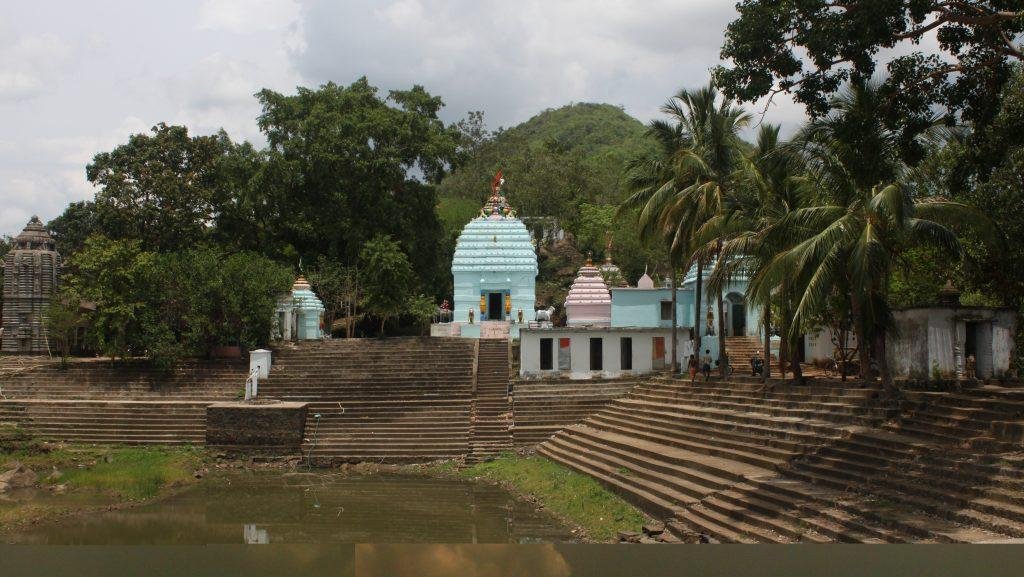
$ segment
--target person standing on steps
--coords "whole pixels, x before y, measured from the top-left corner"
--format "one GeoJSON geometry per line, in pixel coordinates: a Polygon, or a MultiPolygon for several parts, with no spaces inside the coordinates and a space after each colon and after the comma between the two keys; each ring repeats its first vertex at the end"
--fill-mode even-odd
{"type": "Polygon", "coordinates": [[[709,378],[710,374],[712,366],[711,367],[712,360],[710,354],[710,349],[706,349],[701,361],[701,370],[703,374],[706,382],[709,378]]]}
{"type": "Polygon", "coordinates": [[[692,384],[695,380],[698,370],[698,363],[696,358],[694,354],[690,354],[688,360],[687,364],[687,368],[692,384]]]}
{"type": "Polygon", "coordinates": [[[763,371],[763,361],[761,357],[761,351],[758,349],[752,357],[750,362],[752,371],[752,376],[759,376],[763,371]]]}

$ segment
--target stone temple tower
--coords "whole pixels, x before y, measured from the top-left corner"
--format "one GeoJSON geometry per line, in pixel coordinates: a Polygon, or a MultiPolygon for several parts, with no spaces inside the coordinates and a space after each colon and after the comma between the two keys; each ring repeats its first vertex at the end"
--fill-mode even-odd
{"type": "Polygon", "coordinates": [[[48,351],[44,321],[44,314],[58,287],[62,261],[55,249],[55,244],[38,217],[34,215],[23,231],[14,240],[14,246],[4,259],[2,326],[3,332],[0,342],[0,352],[22,354],[44,354],[48,351]]]}

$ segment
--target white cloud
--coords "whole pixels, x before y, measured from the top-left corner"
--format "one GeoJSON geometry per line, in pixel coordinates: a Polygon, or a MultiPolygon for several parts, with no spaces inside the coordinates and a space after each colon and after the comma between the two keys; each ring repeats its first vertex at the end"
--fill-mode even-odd
{"type": "Polygon", "coordinates": [[[209,30],[220,30],[241,34],[267,30],[274,31],[287,29],[298,19],[300,11],[298,2],[291,0],[205,0],[199,10],[198,28],[209,30]]]}
{"type": "Polygon", "coordinates": [[[9,34],[0,34],[0,101],[16,102],[33,98],[42,94],[46,86],[59,80],[59,75],[67,70],[72,55],[71,50],[65,41],[52,34],[29,35],[9,34]]]}
{"type": "Polygon", "coordinates": [[[467,110],[484,109],[492,126],[517,124],[544,109],[575,101],[595,101],[623,105],[629,113],[646,120],[656,115],[658,106],[681,86],[698,86],[708,80],[710,67],[716,63],[725,25],[735,16],[731,4],[710,0],[683,3],[659,0],[642,4],[620,0],[546,2],[542,0],[526,0],[514,3],[491,1],[468,3],[445,0],[393,0],[389,2],[308,0],[303,7],[306,49],[293,54],[295,65],[306,79],[316,84],[330,80],[344,84],[364,75],[381,88],[399,88],[421,83],[446,100],[448,118],[461,117],[467,110]]]}
{"type": "MultiPolygon", "coordinates": [[[[195,134],[209,134],[223,126],[235,139],[262,140],[255,123],[260,108],[252,94],[264,87],[289,93],[298,85],[314,86],[329,80],[346,84],[363,75],[384,90],[421,84],[448,103],[445,118],[453,121],[471,110],[485,110],[490,128],[518,123],[546,108],[582,101],[608,102],[645,121],[659,115],[658,107],[682,86],[697,87],[707,82],[710,67],[717,63],[724,27],[734,16],[733,3],[720,0],[650,0],[480,1],[428,0],[180,0],[172,4],[97,0],[88,3],[64,1],[44,15],[29,4],[13,3],[0,26],[0,117],[5,118],[0,144],[0,232],[19,232],[31,214],[51,220],[71,201],[91,197],[93,189],[85,179],[85,167],[95,153],[110,149],[161,121],[184,124],[195,134]]],[[[766,119],[795,127],[803,112],[787,98],[777,98],[766,119]]]]}

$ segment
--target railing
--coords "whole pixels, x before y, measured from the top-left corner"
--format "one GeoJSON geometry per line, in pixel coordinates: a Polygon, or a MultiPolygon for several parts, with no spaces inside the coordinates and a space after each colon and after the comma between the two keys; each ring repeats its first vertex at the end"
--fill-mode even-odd
{"type": "Polygon", "coordinates": [[[245,400],[248,401],[255,399],[258,394],[258,381],[261,367],[258,365],[251,370],[245,383],[245,400]]]}

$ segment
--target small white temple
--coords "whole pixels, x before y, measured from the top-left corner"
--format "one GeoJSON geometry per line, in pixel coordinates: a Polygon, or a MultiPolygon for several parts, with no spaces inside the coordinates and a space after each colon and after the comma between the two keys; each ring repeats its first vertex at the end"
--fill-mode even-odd
{"type": "Polygon", "coordinates": [[[295,282],[290,293],[279,301],[273,331],[274,338],[278,340],[318,340],[324,336],[324,324],[323,319],[325,308],[322,302],[313,291],[308,281],[301,274],[295,282]]]}
{"type": "Polygon", "coordinates": [[[568,326],[611,326],[611,295],[600,270],[588,258],[587,263],[580,270],[567,295],[565,306],[568,326]]]}

